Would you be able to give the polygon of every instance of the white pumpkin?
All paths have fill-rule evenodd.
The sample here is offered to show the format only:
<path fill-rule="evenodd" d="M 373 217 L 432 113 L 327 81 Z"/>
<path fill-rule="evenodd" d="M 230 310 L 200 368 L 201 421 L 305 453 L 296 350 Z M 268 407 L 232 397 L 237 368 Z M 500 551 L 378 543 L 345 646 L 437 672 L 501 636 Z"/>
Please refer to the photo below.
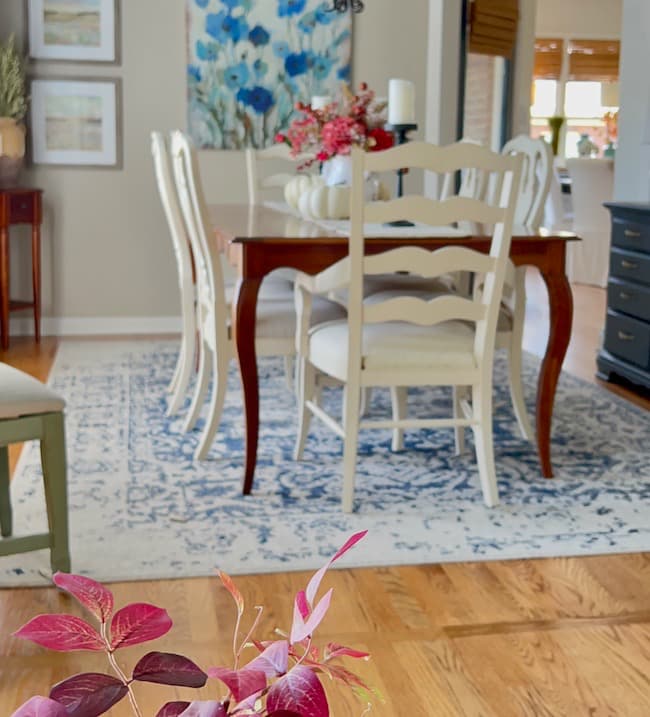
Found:
<path fill-rule="evenodd" d="M 287 203 L 292 209 L 297 210 L 300 197 L 302 194 L 316 187 L 322 186 L 324 183 L 323 179 L 318 175 L 303 174 L 299 174 L 288 181 L 284 188 L 284 196 Z"/>
<path fill-rule="evenodd" d="M 350 217 L 350 200 L 351 194 L 349 186 L 339 185 L 335 186 L 323 186 L 312 189 L 302 195 L 300 199 L 298 208 L 302 215 L 308 218 L 325 219 L 345 219 Z"/>

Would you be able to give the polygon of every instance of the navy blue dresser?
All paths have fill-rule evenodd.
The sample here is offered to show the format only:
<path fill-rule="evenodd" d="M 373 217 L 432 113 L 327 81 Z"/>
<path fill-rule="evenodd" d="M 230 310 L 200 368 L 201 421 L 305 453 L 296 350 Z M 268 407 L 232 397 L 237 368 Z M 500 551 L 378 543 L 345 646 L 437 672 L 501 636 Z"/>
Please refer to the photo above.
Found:
<path fill-rule="evenodd" d="M 636 384 L 650 388 L 650 204 L 609 202 L 604 205 L 610 210 L 612 219 L 612 240 L 608 286 L 606 323 L 603 347 L 597 357 L 598 377 L 610 381 L 613 375 L 621 376 Z"/>

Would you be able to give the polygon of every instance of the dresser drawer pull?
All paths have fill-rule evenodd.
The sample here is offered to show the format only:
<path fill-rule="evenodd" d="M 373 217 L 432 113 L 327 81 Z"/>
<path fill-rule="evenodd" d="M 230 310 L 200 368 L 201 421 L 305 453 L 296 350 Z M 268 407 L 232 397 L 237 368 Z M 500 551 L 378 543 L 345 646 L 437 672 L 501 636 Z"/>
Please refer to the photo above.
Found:
<path fill-rule="evenodd" d="M 638 263 L 627 261 L 629 260 L 621 260 L 621 267 L 625 269 L 638 269 L 639 267 Z"/>
<path fill-rule="evenodd" d="M 622 290 L 619 294 L 619 298 L 625 301 L 634 298 L 634 295 L 628 293 L 623 291 Z"/>
<path fill-rule="evenodd" d="M 635 339 L 635 335 L 627 332 L 621 331 L 619 329 L 618 334 L 618 338 L 622 341 L 634 341 Z"/>
<path fill-rule="evenodd" d="M 627 229 L 624 230 L 624 235 L 629 238 L 637 238 L 641 236 L 640 232 Z"/>

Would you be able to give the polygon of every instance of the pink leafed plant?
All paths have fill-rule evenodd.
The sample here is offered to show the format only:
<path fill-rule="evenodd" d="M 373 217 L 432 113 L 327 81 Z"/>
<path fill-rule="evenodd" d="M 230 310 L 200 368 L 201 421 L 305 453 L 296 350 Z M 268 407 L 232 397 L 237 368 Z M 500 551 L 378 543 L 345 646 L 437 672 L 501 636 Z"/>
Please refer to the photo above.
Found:
<path fill-rule="evenodd" d="M 233 666 L 203 670 L 187 657 L 173 653 L 149 652 L 138 661 L 129 678 L 116 659 L 117 650 L 154 640 L 166 634 L 172 627 L 172 621 L 165 610 L 146 603 L 134 603 L 115 611 L 113 594 L 97 581 L 78 575 L 56 573 L 53 578 L 55 585 L 69 593 L 91 613 L 97 626 L 75 616 L 63 614 L 38 615 L 18 630 L 15 636 L 59 652 L 88 651 L 105 653 L 114 674 L 92 673 L 77 674 L 53 686 L 48 697 L 34 696 L 15 711 L 11 717 L 99 717 L 126 697 L 135 716 L 142 717 L 133 685 L 140 682 L 195 688 L 203 687 L 210 677 L 219 683 L 221 696 L 211 701 L 177 701 L 164 703 L 155 717 L 329 717 L 329 706 L 319 675 L 325 675 L 353 690 L 364 702 L 368 711 L 374 692 L 360 678 L 341 664 L 341 658 L 369 659 L 369 654 L 333 643 L 321 648 L 312 643 L 313 634 L 327 613 L 332 596 L 332 589 L 317 601 L 316 596 L 327 569 L 366 535 L 364 531 L 352 536 L 295 597 L 292 626 L 289 634 L 276 630 L 282 639 L 261 642 L 254 636 L 264 608 L 256 607 L 257 613 L 248 631 L 241 628 L 246 608 L 241 593 L 227 573 L 219 572 L 220 580 L 235 601 L 237 616 L 233 639 Z"/>
<path fill-rule="evenodd" d="M 349 155 L 353 146 L 359 146 L 368 151 L 377 151 L 389 148 L 393 145 L 393 135 L 383 128 L 386 103 L 376 101 L 374 91 L 369 89 L 366 83 L 362 83 L 358 93 L 354 94 L 344 85 L 342 98 L 332 102 L 321 109 L 313 109 L 310 104 L 298 103 L 295 108 L 300 112 L 300 116 L 293 121 L 285 134 L 280 133 L 275 137 L 277 143 L 285 143 L 289 145 L 293 156 L 304 154 L 313 155 L 301 167 L 305 167 L 317 162 L 324 162 L 337 155 Z"/>

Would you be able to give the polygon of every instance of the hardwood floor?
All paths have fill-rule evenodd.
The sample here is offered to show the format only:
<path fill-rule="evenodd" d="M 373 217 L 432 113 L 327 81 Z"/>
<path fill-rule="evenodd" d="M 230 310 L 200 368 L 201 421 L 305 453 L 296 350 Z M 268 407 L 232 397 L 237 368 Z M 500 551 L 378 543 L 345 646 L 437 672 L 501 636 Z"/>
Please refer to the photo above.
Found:
<path fill-rule="evenodd" d="M 469 715 L 475 717 L 562 717 L 594 716 L 647 717 L 650 713 L 650 554 L 435 565 L 333 571 L 325 580 L 334 590 L 333 606 L 319 633 L 319 642 L 335 641 L 371 651 L 372 661 L 355 666 L 383 694 L 386 702 L 377 705 L 371 714 L 405 717 Z M 0 715 L 7 715 L 32 694 L 46 694 L 51 684 L 77 671 L 106 670 L 103 659 L 91 653 L 58 654 L 45 651 L 9 637 L 12 632 L 38 612 L 77 610 L 70 601 L 53 589 L 0 590 Z M 166 607 L 176 623 L 170 635 L 151 646 L 187 654 L 203 666 L 228 664 L 234 615 L 230 599 L 214 578 L 115 584 L 116 602 L 147 601 Z M 603 290 L 577 286 L 575 290 L 576 319 L 565 369 L 593 382 L 594 360 L 606 304 Z M 306 584 L 309 572 L 237 577 L 248 606 L 263 604 L 266 608 L 259 635 L 270 636 L 274 627 L 289 627 L 292 595 Z M 538 274 L 528 276 L 528 304 L 525 346 L 531 352 L 542 353 L 548 324 L 545 291 Z M 46 338 L 38 349 L 29 341 L 14 340 L 11 350 L 0 358 L 45 379 L 58 343 Z M 144 684 L 136 688 L 145 717 L 153 716 L 164 701 L 181 698 L 187 691 Z M 327 685 L 334 717 L 359 716 L 364 709 L 343 690 Z M 148 646 L 126 650 L 121 657 L 129 668 Z M 650 401 L 617 387 L 614 391 L 649 409 Z M 109 713 L 114 717 L 130 715 L 126 701 Z M 214 685 L 199 692 L 201 698 L 215 697 Z"/>

